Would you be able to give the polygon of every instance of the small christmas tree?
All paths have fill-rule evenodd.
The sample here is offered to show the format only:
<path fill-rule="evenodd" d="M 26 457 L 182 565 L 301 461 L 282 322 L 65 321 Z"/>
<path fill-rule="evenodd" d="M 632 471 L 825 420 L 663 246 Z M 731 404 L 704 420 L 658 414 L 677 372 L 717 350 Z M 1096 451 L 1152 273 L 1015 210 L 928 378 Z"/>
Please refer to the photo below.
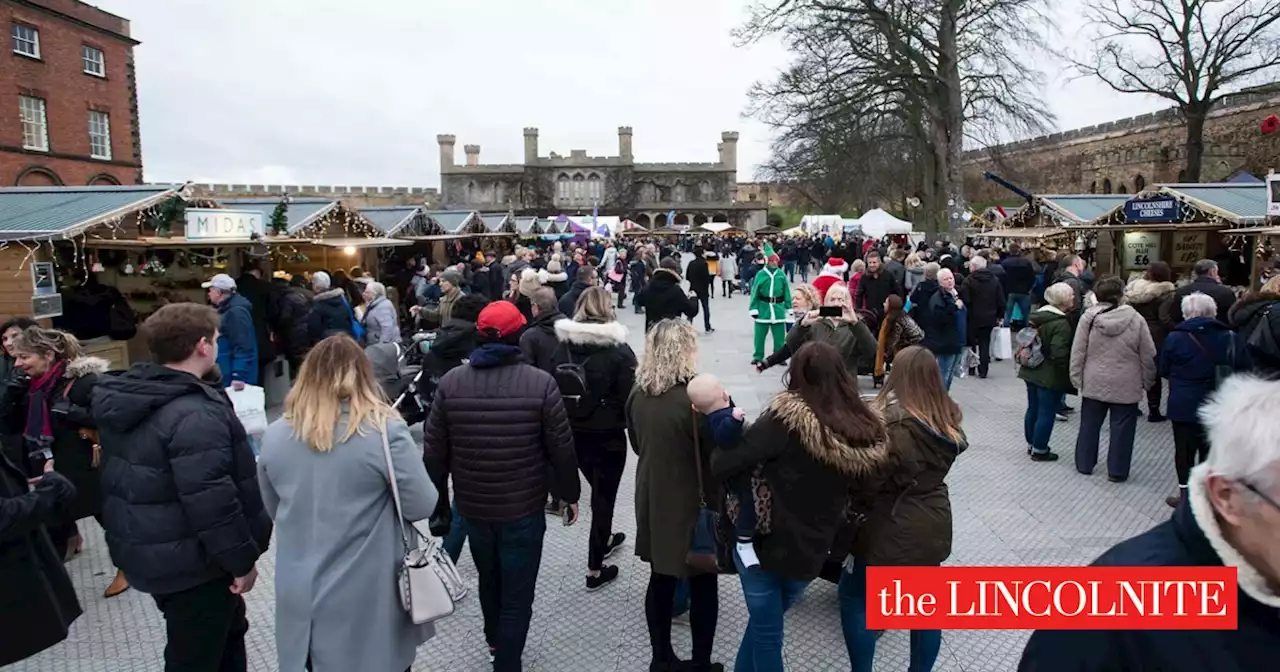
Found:
<path fill-rule="evenodd" d="M 273 233 L 279 235 L 283 235 L 287 233 L 288 225 L 288 218 L 287 216 L 288 204 L 286 199 L 282 199 L 275 207 L 271 215 L 270 228 Z"/>

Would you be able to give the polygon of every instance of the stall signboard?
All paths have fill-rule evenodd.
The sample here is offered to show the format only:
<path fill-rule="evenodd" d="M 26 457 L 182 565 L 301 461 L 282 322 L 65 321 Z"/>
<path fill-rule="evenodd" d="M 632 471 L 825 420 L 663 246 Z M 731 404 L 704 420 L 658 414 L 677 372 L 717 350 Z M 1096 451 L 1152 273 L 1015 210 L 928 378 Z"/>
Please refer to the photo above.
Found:
<path fill-rule="evenodd" d="M 1124 267 L 1128 269 L 1145 269 L 1152 263 L 1160 260 L 1160 252 L 1162 233 L 1153 231 L 1133 231 L 1124 234 L 1123 245 L 1123 255 Z"/>
<path fill-rule="evenodd" d="M 186 219 L 185 236 L 189 240 L 223 241 L 228 242 L 241 241 L 246 242 L 265 235 L 264 218 L 262 212 L 215 209 L 202 209 L 190 208 L 185 211 Z"/>
<path fill-rule="evenodd" d="M 62 299 L 57 287 L 54 264 L 50 262 L 32 262 L 30 266 L 32 279 L 32 319 L 43 319 L 62 316 Z"/>
<path fill-rule="evenodd" d="M 1126 221 L 1132 223 L 1165 223 L 1182 221 L 1185 216 L 1185 206 L 1181 201 L 1169 196 L 1160 196 L 1151 198 L 1131 199 L 1124 204 Z"/>
<path fill-rule="evenodd" d="M 1177 267 L 1190 267 L 1200 260 L 1206 258 L 1207 252 L 1207 232 L 1203 231 L 1196 232 L 1182 232 L 1174 234 L 1172 266 Z"/>
<path fill-rule="evenodd" d="M 1280 217 L 1280 174 L 1273 174 L 1267 175 L 1268 197 L 1268 202 L 1267 213 L 1269 216 Z"/>

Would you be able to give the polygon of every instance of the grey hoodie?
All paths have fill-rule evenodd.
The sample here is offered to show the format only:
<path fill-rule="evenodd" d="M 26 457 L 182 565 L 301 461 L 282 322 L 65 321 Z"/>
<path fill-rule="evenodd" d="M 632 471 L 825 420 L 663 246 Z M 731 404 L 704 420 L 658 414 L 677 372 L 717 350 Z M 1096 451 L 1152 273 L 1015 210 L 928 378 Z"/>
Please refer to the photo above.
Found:
<path fill-rule="evenodd" d="M 1072 348 L 1070 366 L 1070 380 L 1082 397 L 1115 404 L 1135 404 L 1145 398 L 1146 391 L 1156 380 L 1155 346 L 1145 319 L 1130 305 L 1099 304 L 1087 310 L 1081 317 Z"/>

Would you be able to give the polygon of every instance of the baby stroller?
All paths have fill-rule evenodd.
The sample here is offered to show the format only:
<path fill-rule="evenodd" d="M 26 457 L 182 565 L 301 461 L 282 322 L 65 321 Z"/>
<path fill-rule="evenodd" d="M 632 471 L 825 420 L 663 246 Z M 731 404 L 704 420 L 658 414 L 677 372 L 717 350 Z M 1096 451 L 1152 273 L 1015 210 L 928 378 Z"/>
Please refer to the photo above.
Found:
<path fill-rule="evenodd" d="M 374 374 L 386 397 L 409 426 L 426 420 L 429 409 L 420 392 L 423 374 L 422 350 L 429 347 L 432 334 L 419 333 L 408 345 L 396 343 L 375 344 L 366 348 L 366 355 L 370 360 Z"/>

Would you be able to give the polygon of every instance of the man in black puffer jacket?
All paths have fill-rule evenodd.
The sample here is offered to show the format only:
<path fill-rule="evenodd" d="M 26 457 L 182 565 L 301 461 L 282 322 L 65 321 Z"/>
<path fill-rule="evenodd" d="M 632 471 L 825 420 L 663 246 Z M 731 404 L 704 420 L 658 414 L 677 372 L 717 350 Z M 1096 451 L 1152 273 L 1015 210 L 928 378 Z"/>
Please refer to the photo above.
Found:
<path fill-rule="evenodd" d="M 535 291 L 531 299 L 531 307 L 533 319 L 520 337 L 519 345 L 527 363 L 549 373 L 554 373 L 553 356 L 559 344 L 554 326 L 556 322 L 564 317 L 558 307 L 558 302 L 553 290 L 548 287 L 542 287 Z"/>
<path fill-rule="evenodd" d="M 991 356 L 990 345 L 992 333 L 1004 317 L 1006 298 L 1003 287 L 988 267 L 986 258 L 976 255 L 970 261 L 971 274 L 963 281 L 959 295 L 966 307 L 967 317 L 967 326 L 966 333 L 969 347 L 977 347 L 979 353 L 978 376 L 983 379 L 987 378 Z"/>
<path fill-rule="evenodd" d="M 666 257 L 661 263 L 659 270 L 655 272 L 647 285 L 634 299 L 636 305 L 644 308 L 646 320 L 646 331 L 663 319 L 686 317 L 691 320 L 698 314 L 699 307 L 696 298 L 689 295 L 681 286 L 681 277 L 679 273 L 679 262 L 673 257 Z"/>
<path fill-rule="evenodd" d="M 589 288 L 598 285 L 596 268 L 589 265 L 582 265 L 578 270 L 577 276 L 569 290 L 559 301 L 559 311 L 566 317 L 572 319 L 576 309 L 577 302 L 582 293 Z"/>
<path fill-rule="evenodd" d="M 499 300 L 483 308 L 476 323 L 479 347 L 472 352 L 468 364 L 454 369 L 441 379 L 425 430 L 424 462 L 442 497 L 446 502 L 450 475 L 455 489 L 457 509 L 466 525 L 472 555 L 477 569 L 486 641 L 495 653 L 494 670 L 518 670 L 530 622 L 546 524 L 544 511 L 549 483 L 552 495 L 566 502 L 566 523 L 576 521 L 580 488 L 572 431 L 554 377 L 524 362 L 517 342 L 525 321 L 513 303 Z"/>
<path fill-rule="evenodd" d="M 165 618 L 168 641 L 165 651 L 166 670 L 207 669 L 211 660 L 222 660 L 221 670 L 246 670 L 244 636 L 248 628 L 242 595 L 252 589 L 258 574 L 254 564 L 267 549 L 273 525 L 264 509 L 248 438 L 220 382 L 204 382 L 216 377 L 216 343 L 220 317 L 211 307 L 182 303 L 164 306 L 146 321 L 145 328 L 154 363 L 139 363 L 120 375 L 102 376 L 93 391 L 92 409 L 99 429 L 102 448 L 101 481 L 103 500 L 101 520 L 112 558 L 135 589 L 151 594 Z"/>

